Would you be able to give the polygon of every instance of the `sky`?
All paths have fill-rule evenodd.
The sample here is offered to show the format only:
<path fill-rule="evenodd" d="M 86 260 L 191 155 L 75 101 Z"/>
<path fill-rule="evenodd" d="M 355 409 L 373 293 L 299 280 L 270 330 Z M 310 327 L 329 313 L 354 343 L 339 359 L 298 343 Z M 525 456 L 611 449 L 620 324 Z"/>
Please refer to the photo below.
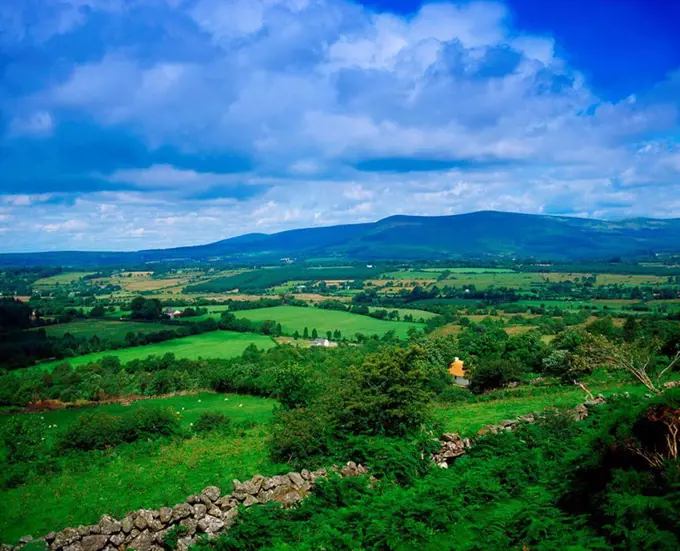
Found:
<path fill-rule="evenodd" d="M 680 217 L 680 2 L 665 0 L 537 0 L 438 2 L 403 0 L 0 0 L 0 252 L 55 250 L 132 250 L 206 243 L 246 233 L 378 220 L 394 214 L 445 215 L 488 209 L 610 219 L 637 217 Z"/>

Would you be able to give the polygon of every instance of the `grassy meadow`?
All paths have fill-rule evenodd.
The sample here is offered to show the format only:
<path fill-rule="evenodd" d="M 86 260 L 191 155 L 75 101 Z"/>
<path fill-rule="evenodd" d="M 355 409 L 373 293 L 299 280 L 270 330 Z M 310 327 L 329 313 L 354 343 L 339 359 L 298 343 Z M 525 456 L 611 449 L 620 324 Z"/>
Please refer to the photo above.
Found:
<path fill-rule="evenodd" d="M 159 323 L 105 320 L 78 320 L 68 323 L 53 325 L 31 330 L 35 331 L 43 328 L 49 337 L 62 337 L 67 333 L 79 338 L 90 338 L 96 335 L 103 339 L 123 342 L 126 334 L 130 332 L 140 333 L 152 333 L 162 331 L 172 327 Z"/>
<path fill-rule="evenodd" d="M 267 349 L 276 345 L 270 337 L 252 333 L 241 333 L 225 331 L 216 331 L 185 337 L 147 345 L 100 352 L 39 364 L 29 369 L 41 369 L 48 372 L 61 363 L 67 362 L 74 366 L 83 365 L 94 362 L 108 356 L 117 356 L 123 364 L 136 359 L 142 359 L 152 355 L 161 356 L 167 353 L 173 353 L 178 358 L 194 359 L 205 358 L 228 358 L 241 355 L 246 348 L 252 344 L 262 349 Z"/>
<path fill-rule="evenodd" d="M 188 495 L 199 492 L 208 485 L 216 485 L 229 492 L 233 478 L 246 479 L 258 473 L 273 474 L 287 470 L 284 466 L 274 464 L 268 459 L 265 440 L 266 432 L 265 425 L 271 417 L 274 400 L 237 395 L 201 394 L 135 402 L 129 406 L 113 405 L 96 408 L 115 414 L 133 415 L 137 408 L 166 405 L 179 412 L 183 427 L 187 428 L 204 411 L 225 413 L 235 421 L 249 421 L 254 427 L 232 434 L 223 435 L 214 433 L 183 439 L 125 444 L 105 452 L 86 452 L 87 462 L 80 453 L 65 459 L 62 472 L 0 493 L 0 541 L 13 541 L 25 534 L 43 535 L 50 531 L 76 525 L 96 523 L 102 514 L 109 513 L 120 519 L 126 512 L 140 508 L 157 508 L 182 502 Z M 91 408 L 78 410 L 60 411 L 43 414 L 47 423 L 56 423 L 59 431 Z"/>
<path fill-rule="evenodd" d="M 45 289 L 60 286 L 68 285 L 81 279 L 85 276 L 92 275 L 96 272 L 66 272 L 57 275 L 37 280 L 33 285 L 39 289 Z"/>
<path fill-rule="evenodd" d="M 279 306 L 275 307 L 242 311 L 238 312 L 238 317 L 246 318 L 256 322 L 261 322 L 267 320 L 274 320 L 281 324 L 284 333 L 291 335 L 297 330 L 301 335 L 306 326 L 311 334 L 312 329 L 317 329 L 320 336 L 324 336 L 327 331 L 339 330 L 344 337 L 351 338 L 358 333 L 366 335 L 383 335 L 389 331 L 394 331 L 397 336 L 403 338 L 407 336 L 409 329 L 414 328 L 419 329 L 423 328 L 423 324 L 415 323 L 379 320 L 367 316 L 338 311 L 290 306 Z"/>

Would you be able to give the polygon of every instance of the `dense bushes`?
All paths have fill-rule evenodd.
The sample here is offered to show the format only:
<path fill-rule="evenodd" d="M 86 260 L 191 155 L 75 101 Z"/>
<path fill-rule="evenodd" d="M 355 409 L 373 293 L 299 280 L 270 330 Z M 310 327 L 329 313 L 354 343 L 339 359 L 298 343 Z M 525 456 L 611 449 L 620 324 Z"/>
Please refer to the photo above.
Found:
<path fill-rule="evenodd" d="M 192 428 L 194 432 L 198 434 L 213 431 L 224 431 L 229 427 L 231 420 L 230 418 L 223 414 L 214 412 L 206 412 L 201 414 L 196 422 L 194 422 Z"/>
<path fill-rule="evenodd" d="M 176 434 L 179 428 L 179 421 L 175 413 L 170 409 L 148 408 L 139 408 L 134 415 L 118 416 L 99 412 L 89 413 L 79 416 L 77 422 L 68 428 L 62 436 L 59 443 L 59 447 L 65 450 L 74 449 L 85 451 L 108 448 L 142 439 L 153 439 Z"/>

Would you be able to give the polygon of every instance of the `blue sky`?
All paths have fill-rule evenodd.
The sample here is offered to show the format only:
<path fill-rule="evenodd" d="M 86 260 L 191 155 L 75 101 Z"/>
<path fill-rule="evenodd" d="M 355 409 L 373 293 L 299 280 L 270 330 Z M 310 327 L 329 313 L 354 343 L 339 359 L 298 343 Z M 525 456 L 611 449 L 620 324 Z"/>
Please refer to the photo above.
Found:
<path fill-rule="evenodd" d="M 663 0 L 514 0 L 510 2 L 420 2 L 413 0 L 75 0 L 0 0 L 0 252 L 62 249 L 125 250 L 204 243 L 252 231 L 271 232 L 290 228 L 374 220 L 397 213 L 440 215 L 487 209 L 608 218 L 680 215 L 680 4 Z"/>

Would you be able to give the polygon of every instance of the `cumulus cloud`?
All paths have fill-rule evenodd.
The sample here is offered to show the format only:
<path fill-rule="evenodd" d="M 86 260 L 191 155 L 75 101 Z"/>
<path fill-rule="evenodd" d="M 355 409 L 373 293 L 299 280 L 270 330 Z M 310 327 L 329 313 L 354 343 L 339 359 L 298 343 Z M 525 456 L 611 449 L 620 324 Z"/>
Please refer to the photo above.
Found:
<path fill-rule="evenodd" d="M 79 247 L 93 248 L 185 245 L 252 231 L 274 231 L 298 226 L 352 222 L 400 213 L 448 214 L 483 208 L 610 217 L 671 214 L 680 185 L 680 151 L 677 140 L 658 138 L 678 133 L 680 79 L 675 72 L 653 89 L 614 103 L 597 95 L 580 72 L 559 55 L 560 47 L 551 36 L 534 36 L 512 25 L 510 2 L 430 3 L 408 17 L 370 9 L 346 0 L 131 0 L 65 0 L 53 3 L 5 4 L 0 15 L 8 24 L 3 40 L 14 50 L 44 44 L 55 49 L 52 71 L 41 71 L 34 85 L 6 98 L 11 116 L 1 142 L 14 147 L 24 139 L 41 144 L 41 158 L 55 159 L 54 187 L 41 196 L 0 194 L 0 202 L 33 219 L 32 225 L 13 213 L 10 248 L 65 246 L 51 236 L 79 234 Z M 107 168 L 98 169 L 77 155 L 78 131 L 84 125 L 97 130 Z M 17 155 L 0 165 L 19 181 L 28 162 Z M 64 194 L 60 186 L 79 178 L 107 184 Z M 64 135 L 70 139 L 68 163 L 58 155 Z M 79 220 L 87 224 L 87 233 L 69 225 Z M 92 131 L 80 143 L 96 142 Z M 187 223 L 196 229 L 188 236 L 184 230 Z M 640 190 L 656 188 L 657 197 Z"/>

